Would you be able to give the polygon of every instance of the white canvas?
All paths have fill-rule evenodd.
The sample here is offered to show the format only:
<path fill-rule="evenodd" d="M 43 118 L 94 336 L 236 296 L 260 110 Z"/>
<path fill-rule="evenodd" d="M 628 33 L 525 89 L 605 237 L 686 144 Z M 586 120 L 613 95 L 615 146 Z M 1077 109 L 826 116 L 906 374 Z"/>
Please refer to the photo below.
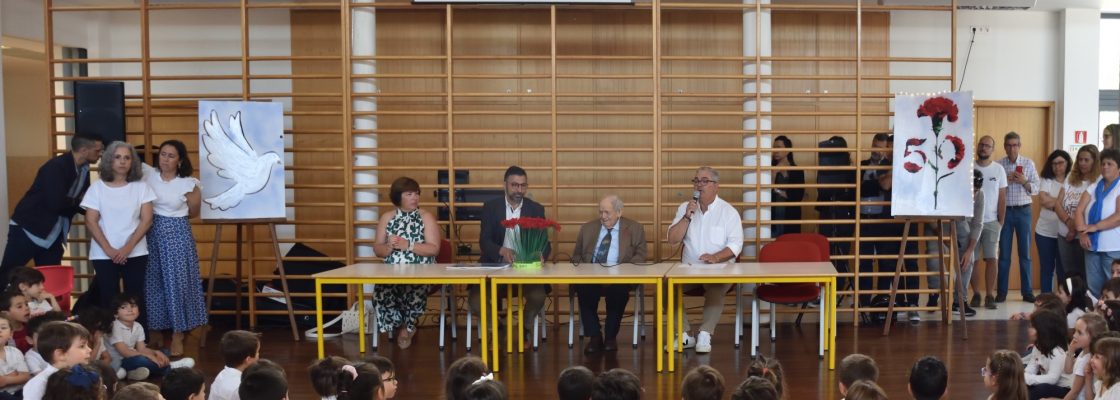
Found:
<path fill-rule="evenodd" d="M 971 194 L 974 141 L 972 92 L 967 91 L 925 96 L 896 96 L 894 102 L 894 129 L 891 208 L 893 216 L 971 217 L 973 208 Z"/>
<path fill-rule="evenodd" d="M 206 219 L 223 220 L 272 219 L 285 217 L 285 186 L 283 158 L 283 104 L 267 102 L 214 101 L 199 101 L 199 153 L 202 194 L 201 218 Z"/>

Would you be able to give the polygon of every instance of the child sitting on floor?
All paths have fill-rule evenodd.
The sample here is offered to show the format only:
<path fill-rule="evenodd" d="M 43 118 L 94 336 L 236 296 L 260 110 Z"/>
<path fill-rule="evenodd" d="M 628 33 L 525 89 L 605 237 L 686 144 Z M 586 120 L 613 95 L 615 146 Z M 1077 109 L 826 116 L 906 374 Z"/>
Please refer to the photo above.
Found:
<path fill-rule="evenodd" d="M 344 366 L 349 364 L 349 361 L 341 357 L 334 356 L 330 356 L 317 361 L 308 368 L 312 387 L 322 400 L 336 399 L 337 395 L 338 378 L 340 369 Z"/>
<path fill-rule="evenodd" d="M 44 314 L 30 319 L 26 327 L 28 334 L 27 341 L 33 347 L 25 353 L 25 360 L 28 366 L 29 371 L 32 376 L 36 375 L 48 367 L 49 365 L 34 347 L 38 339 L 38 334 L 42 326 L 49 322 L 56 321 L 65 321 L 65 315 L 60 312 L 49 312 Z"/>
<path fill-rule="evenodd" d="M 1069 329 L 1074 329 L 1077 320 L 1081 316 L 1088 312 L 1093 310 L 1093 304 L 1088 294 L 1088 289 L 1083 279 L 1077 276 L 1066 278 L 1065 281 L 1058 285 L 1056 292 L 1065 305 L 1065 310 L 1067 321 L 1067 325 Z"/>
<path fill-rule="evenodd" d="M 176 368 L 171 370 L 165 375 L 161 385 L 160 392 L 165 400 L 205 400 L 206 395 L 205 388 L 205 377 L 198 371 L 191 368 Z"/>
<path fill-rule="evenodd" d="M 109 339 L 109 353 L 121 360 L 121 366 L 126 372 L 127 378 L 131 380 L 143 380 L 148 378 L 151 374 L 162 375 L 170 368 L 193 367 L 194 361 L 190 358 L 184 358 L 173 362 L 168 359 L 167 355 L 155 350 L 147 348 L 143 328 L 140 323 L 136 321 L 139 316 L 139 311 L 136 299 L 130 295 L 121 293 L 114 298 L 113 307 L 116 311 L 116 319 L 113 323 L 112 333 Z"/>
<path fill-rule="evenodd" d="M 26 298 L 31 317 L 39 316 L 51 311 L 61 312 L 61 309 L 55 297 L 44 289 L 45 277 L 39 270 L 25 266 L 14 269 L 10 274 L 10 280 L 9 287 L 18 289 Z"/>
<path fill-rule="evenodd" d="M 30 318 L 30 312 L 27 307 L 26 298 L 18 290 L 10 289 L 0 292 L 0 316 L 7 317 L 11 324 L 12 332 L 11 340 L 18 349 L 23 352 L 30 350 L 31 346 L 27 340 L 27 333 L 26 324 Z M 0 343 L 6 345 L 8 342 Z"/>
<path fill-rule="evenodd" d="M 30 378 L 27 365 L 21 352 L 15 347 L 4 345 L 0 360 L 0 400 L 22 399 L 22 387 Z M 12 333 L 11 326 L 11 322 L 5 317 L 0 316 L 0 343 L 6 343 L 10 338 Z"/>
<path fill-rule="evenodd" d="M 51 375 L 47 382 L 46 391 L 43 397 L 44 400 L 101 400 L 105 398 L 105 391 L 103 381 L 96 367 L 80 364 L 62 369 Z"/>
<path fill-rule="evenodd" d="M 384 399 L 387 400 L 395 398 L 398 385 L 395 369 L 393 363 L 387 358 L 377 355 L 367 357 L 366 361 L 376 367 L 381 374 L 381 379 L 384 395 Z"/>
<path fill-rule="evenodd" d="M 221 372 L 217 375 L 211 385 L 209 400 L 239 400 L 238 393 L 243 373 L 248 367 L 256 363 L 259 359 L 260 345 L 259 337 L 251 332 L 240 330 L 235 330 L 224 333 L 220 340 L 219 346 L 225 365 Z"/>
<path fill-rule="evenodd" d="M 1064 373 L 1064 367 L 1066 360 L 1066 352 L 1068 341 L 1066 324 L 1064 316 L 1049 310 L 1039 310 L 1032 314 L 1030 321 L 1031 327 L 1028 331 L 1033 345 L 1031 352 L 1023 359 L 1025 366 L 1025 379 L 1031 398 L 1036 399 L 1046 397 L 1064 397 L 1070 389 L 1072 382 L 1072 375 Z"/>

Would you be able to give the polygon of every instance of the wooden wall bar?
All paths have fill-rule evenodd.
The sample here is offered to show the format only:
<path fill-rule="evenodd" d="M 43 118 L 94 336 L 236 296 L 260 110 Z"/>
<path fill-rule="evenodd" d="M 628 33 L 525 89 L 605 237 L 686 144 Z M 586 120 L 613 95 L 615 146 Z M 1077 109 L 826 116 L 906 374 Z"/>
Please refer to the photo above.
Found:
<path fill-rule="evenodd" d="M 159 13 L 206 8 L 239 15 L 242 36 L 240 56 L 197 54 L 152 57 L 145 39 L 139 57 L 92 60 L 50 60 L 53 83 L 73 80 L 55 76 L 58 64 L 70 62 L 116 62 L 142 65 L 140 76 L 94 77 L 143 81 L 142 93 L 129 93 L 129 141 L 155 144 L 172 137 L 183 139 L 197 159 L 197 128 L 192 104 L 199 98 L 262 99 L 289 103 L 290 177 L 293 242 L 307 243 L 335 260 L 349 263 L 378 260 L 359 256 L 355 249 L 370 242 L 356 238 L 355 229 L 371 227 L 377 221 L 357 220 L 358 211 L 390 207 L 387 188 L 396 177 L 409 176 L 421 183 L 424 206 L 437 213 L 435 189 L 501 189 L 502 173 L 511 164 L 528 169 L 531 194 L 565 228 L 554 237 L 558 260 L 567 259 L 580 224 L 597 217 L 596 203 L 604 194 L 619 194 L 626 203 L 625 215 L 644 223 L 652 254 L 665 260 L 680 256 L 665 241 L 665 233 L 678 204 L 691 196 L 689 181 L 696 167 L 709 164 L 722 172 L 721 196 L 743 211 L 768 207 L 766 203 L 743 201 L 745 191 L 772 189 L 773 185 L 744 182 L 744 175 L 774 171 L 770 166 L 744 166 L 745 156 L 766 156 L 765 149 L 744 146 L 744 139 L 783 135 L 793 139 L 795 159 L 806 175 L 803 221 L 788 221 L 814 232 L 821 223 L 873 223 L 889 221 L 820 221 L 814 206 L 860 205 L 856 203 L 821 203 L 816 197 L 817 143 L 834 135 L 845 136 L 853 161 L 868 158 L 872 134 L 890 129 L 892 80 L 940 81 L 948 91 L 954 76 L 891 76 L 891 63 L 956 63 L 952 54 L 923 58 L 890 57 L 890 10 L 922 10 L 952 13 L 953 6 L 867 6 L 854 1 L 828 1 L 824 4 L 637 1 L 633 6 L 576 6 L 416 5 L 400 0 L 376 3 L 341 1 L 279 3 L 242 1 L 210 4 L 158 4 Z M 254 10 L 288 8 L 291 22 L 290 56 L 258 55 L 250 44 Z M 153 76 L 150 66 L 168 62 L 242 63 L 240 75 Z M 138 5 L 72 6 L 46 1 L 48 43 L 53 35 L 52 17 L 55 13 L 115 10 L 143 15 L 141 36 L 148 37 L 147 15 L 157 8 L 141 0 Z M 194 79 L 230 81 L 229 93 L 178 94 L 160 90 L 157 82 Z M 744 17 L 756 18 L 760 11 L 770 14 L 772 55 L 744 54 L 744 44 L 763 40 L 756 32 L 745 32 Z M 251 231 L 247 235 L 255 278 L 270 279 L 272 258 L 265 231 Z M 477 254 L 478 222 L 442 221 L 454 246 L 466 242 Z M 451 168 L 470 170 L 470 184 L 437 184 L 437 172 Z M 376 56 L 355 54 L 351 37 L 368 31 L 375 39 Z M 203 260 L 208 258 L 214 228 L 200 223 L 195 225 Z M 253 74 L 257 66 L 276 61 L 291 63 L 291 75 Z M 253 91 L 255 81 L 280 80 L 292 83 L 289 92 Z M 223 239 L 223 271 L 231 271 L 233 232 Z M 745 74 L 744 65 L 762 62 L 772 66 L 772 75 Z M 376 134 L 376 148 L 355 148 L 353 135 Z M 744 129 L 745 118 L 770 119 L 773 130 Z M 377 184 L 356 185 L 354 172 L 377 171 Z M 354 26 L 354 14 L 373 10 L 374 26 Z M 354 167 L 353 156 L 375 153 L 377 166 Z M 770 111 L 744 111 L 745 101 L 770 101 Z M 374 74 L 353 73 L 352 62 L 374 62 Z M 374 189 L 380 201 L 358 203 L 355 192 Z M 771 93 L 744 93 L 745 84 L 770 84 Z M 73 116 L 58 111 L 51 123 L 55 135 L 69 135 L 55 123 Z M 376 101 L 376 111 L 356 110 L 353 100 Z M 359 129 L 357 120 L 376 117 L 376 130 Z M 754 218 L 743 223 L 757 231 L 773 222 Z M 357 82 L 376 82 L 373 93 L 355 90 Z M 58 85 L 52 85 L 53 100 L 69 101 Z M 858 248 L 861 237 L 832 238 Z M 833 259 L 858 263 L 861 257 L 850 253 Z M 770 239 L 748 239 L 748 245 L 761 246 Z M 466 262 L 478 256 L 465 254 L 458 257 Z M 449 207 L 467 205 L 452 198 Z"/>

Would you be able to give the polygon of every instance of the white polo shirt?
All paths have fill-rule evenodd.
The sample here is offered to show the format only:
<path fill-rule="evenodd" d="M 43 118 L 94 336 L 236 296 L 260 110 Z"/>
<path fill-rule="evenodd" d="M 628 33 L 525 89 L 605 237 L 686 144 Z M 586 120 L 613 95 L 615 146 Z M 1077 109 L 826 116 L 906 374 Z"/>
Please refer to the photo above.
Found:
<path fill-rule="evenodd" d="M 238 390 L 241 383 L 241 379 L 242 371 L 227 366 L 218 374 L 209 389 L 209 400 L 240 400 Z"/>
<path fill-rule="evenodd" d="M 684 241 L 684 250 L 682 256 L 682 263 L 700 263 L 699 256 L 705 254 L 714 254 L 726 247 L 730 249 L 736 257 L 741 253 L 743 242 L 743 233 L 741 217 L 737 210 L 717 196 L 709 206 L 707 212 L 703 212 L 698 208 L 692 216 Z M 679 206 L 672 225 L 679 223 L 687 211 L 688 201 Z"/>

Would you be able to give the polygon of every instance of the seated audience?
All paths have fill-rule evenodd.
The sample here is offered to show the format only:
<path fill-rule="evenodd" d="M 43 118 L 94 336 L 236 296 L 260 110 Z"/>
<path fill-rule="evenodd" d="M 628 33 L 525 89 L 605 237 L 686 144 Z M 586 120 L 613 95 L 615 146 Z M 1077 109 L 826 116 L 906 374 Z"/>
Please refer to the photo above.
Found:
<path fill-rule="evenodd" d="M 887 400 L 888 398 L 882 388 L 872 381 L 861 380 L 853 383 L 849 388 L 845 400 Z"/>
<path fill-rule="evenodd" d="M 367 357 L 366 362 L 372 364 L 381 374 L 381 381 L 385 400 L 391 399 L 395 398 L 399 382 L 396 377 L 396 373 L 394 365 L 388 358 L 377 355 Z"/>
<path fill-rule="evenodd" d="M 859 353 L 855 353 L 847 356 L 842 360 L 839 369 L 839 389 L 842 396 L 846 395 L 848 387 L 858 380 L 866 380 L 874 382 L 878 381 L 879 370 L 874 360 L 868 356 Z"/>
<path fill-rule="evenodd" d="M 1066 279 L 1058 284 L 1056 292 L 1065 305 L 1065 313 L 1067 320 L 1068 329 L 1074 329 L 1077 320 L 1081 316 L 1088 312 L 1093 310 L 1093 303 L 1089 295 L 1087 286 L 1082 278 L 1078 276 L 1074 276 Z"/>
<path fill-rule="evenodd" d="M 450 400 L 457 400 L 463 398 L 463 391 L 471 384 L 484 377 L 492 377 L 492 374 L 488 366 L 480 358 L 473 356 L 467 356 L 457 360 L 451 364 L 446 373 L 445 390 L 445 399 Z"/>
<path fill-rule="evenodd" d="M 120 383 L 116 376 L 116 372 L 109 365 L 99 362 L 93 361 L 89 365 L 96 368 L 102 380 L 103 385 L 105 388 L 105 399 L 111 399 L 119 389 Z M 203 397 L 198 400 L 205 400 Z"/>
<path fill-rule="evenodd" d="M 251 332 L 240 330 L 234 330 L 225 333 L 220 340 L 219 347 L 225 366 L 212 383 L 208 400 L 239 400 L 239 388 L 244 370 L 258 361 L 259 357 L 260 344 L 259 337 Z"/>
<path fill-rule="evenodd" d="M 349 364 L 349 361 L 341 357 L 333 356 L 328 356 L 312 364 L 308 369 L 312 387 L 319 397 L 324 400 L 336 398 L 340 372 L 342 367 Z"/>
<path fill-rule="evenodd" d="M 31 346 L 27 341 L 27 332 L 26 325 L 29 321 L 30 317 L 30 312 L 27 307 L 26 299 L 22 293 L 15 289 L 10 289 L 0 292 L 0 316 L 6 317 L 10 321 L 12 332 L 12 340 L 17 348 L 22 352 L 30 350 Z"/>
<path fill-rule="evenodd" d="M 84 328 L 77 324 L 66 322 L 59 321 L 46 323 L 40 330 L 36 348 L 39 352 L 50 365 L 25 384 L 23 394 L 24 400 L 43 400 L 47 387 L 48 378 L 59 370 L 81 364 L 85 364 L 90 361 L 89 334 Z"/>
<path fill-rule="evenodd" d="M 948 384 L 948 372 L 944 363 L 935 357 L 929 356 L 920 359 L 915 363 L 910 372 L 909 382 L 907 388 L 909 393 L 914 400 L 937 400 L 942 398 L 946 392 Z"/>
<path fill-rule="evenodd" d="M 1120 377 L 1120 338 L 1113 338 L 1107 337 L 1099 340 L 1094 344 L 1093 353 L 1091 360 L 1091 369 L 1096 380 L 1094 384 L 1095 399 L 1120 399 Z"/>
<path fill-rule="evenodd" d="M 1028 320 L 1031 314 L 1040 310 L 1050 310 L 1065 316 L 1065 309 L 1066 305 L 1058 295 L 1051 293 L 1042 293 L 1034 299 L 1035 308 L 1030 312 L 1021 312 L 1012 314 L 1009 319 L 1012 320 Z"/>
<path fill-rule="evenodd" d="M 780 398 L 775 387 L 773 385 L 770 380 L 755 376 L 750 376 L 731 393 L 731 400 L 779 400 Z"/>
<path fill-rule="evenodd" d="M 126 386 L 122 388 L 113 396 L 112 400 L 162 400 L 159 387 L 151 383 L 145 382 L 138 382 Z"/>
<path fill-rule="evenodd" d="M 468 386 L 464 393 L 464 400 L 508 400 L 509 396 L 505 387 L 501 382 L 493 380 L 484 380 Z"/>
<path fill-rule="evenodd" d="M 600 374 L 595 381 L 593 387 L 591 397 L 592 400 L 640 400 L 642 396 L 643 390 L 640 380 L 635 374 L 627 370 L 619 368 L 614 368 Z"/>
<path fill-rule="evenodd" d="M 113 359 L 120 359 L 120 367 L 125 369 L 127 378 L 131 380 L 145 380 L 151 375 L 163 375 L 171 368 L 194 367 L 194 360 L 190 358 L 184 358 L 171 362 L 167 355 L 159 351 L 147 347 L 143 326 L 137 321 L 140 315 L 137 298 L 131 294 L 123 293 L 114 297 L 112 307 L 115 312 L 116 319 L 112 324 L 112 332 L 108 339 L 109 345 L 108 350 Z"/>
<path fill-rule="evenodd" d="M 7 345 L 12 333 L 10 320 L 6 317 L 0 316 L 0 343 L 3 347 L 4 352 L 0 356 L 0 400 L 17 399 L 22 398 L 22 390 L 23 384 L 29 380 L 31 376 L 23 354 L 17 348 Z"/>
<path fill-rule="evenodd" d="M 101 400 L 105 398 L 103 382 L 96 367 L 79 365 L 61 369 L 50 376 L 46 385 L 46 391 L 43 397 L 44 400 Z"/>
<path fill-rule="evenodd" d="M 1025 364 L 1025 382 L 1028 386 L 1030 399 L 1038 399 L 1046 397 L 1063 397 L 1070 389 L 1072 382 L 1072 375 L 1064 373 L 1068 340 L 1068 333 L 1064 316 L 1050 310 L 1039 310 L 1032 314 L 1030 321 L 1031 327 L 1029 331 L 1033 340 L 1031 351 L 1023 360 Z"/>
<path fill-rule="evenodd" d="M 31 375 L 33 376 L 46 369 L 49 365 L 38 352 L 34 347 L 37 340 L 40 328 L 48 322 L 55 321 L 65 321 L 65 315 L 60 312 L 50 312 L 30 319 L 27 325 L 27 341 L 33 347 L 25 353 L 24 357 Z"/>
<path fill-rule="evenodd" d="M 1067 353 L 1066 361 L 1062 373 L 1072 375 L 1070 390 L 1062 400 L 1077 400 L 1092 384 L 1086 385 L 1086 367 L 1090 359 L 1090 346 L 1094 338 L 1100 337 L 1103 333 L 1107 333 L 1107 323 L 1102 315 L 1092 312 L 1083 315 L 1076 321 L 1073 335 Z"/>
<path fill-rule="evenodd" d="M 126 371 L 120 367 L 121 359 L 112 357 L 109 351 L 109 340 L 115 320 L 114 315 L 105 309 L 94 305 L 83 307 L 75 322 L 81 325 L 89 331 L 91 336 L 91 361 L 103 363 L 110 366 L 115 371 L 116 379 L 126 379 Z M 46 313 L 50 315 L 56 313 Z"/>
<path fill-rule="evenodd" d="M 725 389 L 723 376 L 715 369 L 706 365 L 701 365 L 687 373 L 682 382 L 681 392 L 683 400 L 721 400 Z"/>
<path fill-rule="evenodd" d="M 32 318 L 46 313 L 51 311 L 60 312 L 61 309 L 54 296 L 44 290 L 45 276 L 37 269 L 24 266 L 16 268 L 10 272 L 10 278 L 9 287 L 18 289 L 24 296 L 27 301 L 27 306 Z"/>
<path fill-rule="evenodd" d="M 586 400 L 590 398 L 595 379 L 594 372 L 583 366 L 573 366 L 565 369 L 560 373 L 557 383 L 557 391 L 560 400 Z"/>
<path fill-rule="evenodd" d="M 259 359 L 256 363 L 246 368 L 242 374 L 238 394 L 240 399 L 249 400 L 288 400 L 288 386 L 284 369 L 277 364 L 266 359 Z"/>
<path fill-rule="evenodd" d="M 754 360 L 753 360 L 748 368 L 748 376 L 757 376 L 771 381 L 780 399 L 784 396 L 784 379 L 783 368 L 779 361 L 775 358 L 760 355 Z"/>
<path fill-rule="evenodd" d="M 1028 400 L 1028 389 L 1024 381 L 1025 376 L 1022 359 L 1016 352 L 1009 350 L 997 350 L 989 356 L 982 371 L 985 385 L 992 393 L 988 400 Z"/>
<path fill-rule="evenodd" d="M 205 386 L 205 377 L 198 371 L 192 368 L 176 368 L 170 370 L 164 377 L 161 385 L 160 392 L 165 400 L 205 400 L 206 395 Z"/>
<path fill-rule="evenodd" d="M 381 372 L 372 364 L 363 362 L 352 365 L 343 366 L 340 370 L 340 374 L 336 391 L 338 400 L 384 400 L 385 398 Z M 446 400 L 455 400 L 449 398 Z"/>
<path fill-rule="evenodd" d="M 1104 302 L 1110 300 L 1115 300 L 1120 299 L 1120 277 L 1115 278 L 1111 278 L 1100 288 L 1101 296 L 1097 301 L 1097 306 L 1099 310 L 1104 311 Z"/>

